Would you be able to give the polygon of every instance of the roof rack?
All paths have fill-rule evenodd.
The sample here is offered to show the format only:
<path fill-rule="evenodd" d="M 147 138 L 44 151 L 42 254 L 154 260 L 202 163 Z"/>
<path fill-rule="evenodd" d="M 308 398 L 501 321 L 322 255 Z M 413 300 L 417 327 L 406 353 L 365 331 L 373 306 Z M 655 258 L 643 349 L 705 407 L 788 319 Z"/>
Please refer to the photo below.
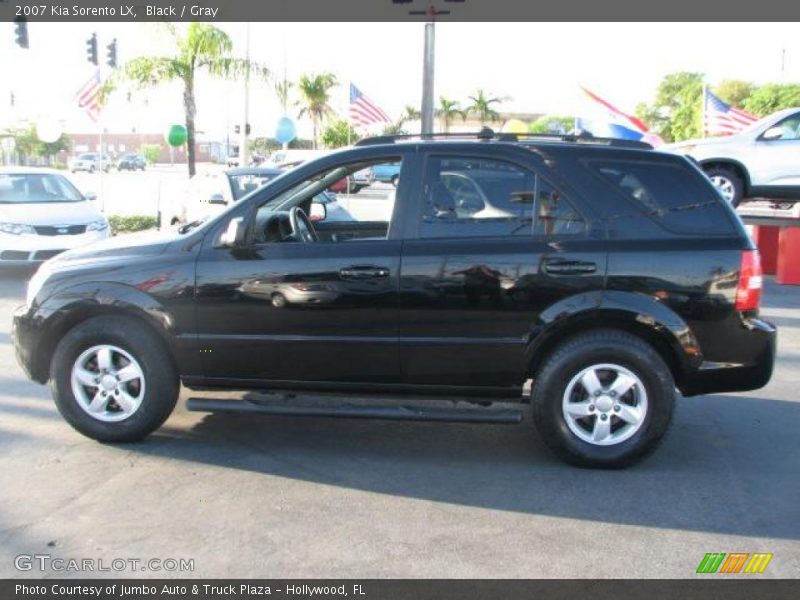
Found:
<path fill-rule="evenodd" d="M 601 137 L 596 137 L 586 131 L 580 131 L 572 134 L 528 133 L 521 134 L 501 132 L 497 133 L 489 127 L 483 127 L 479 132 L 458 132 L 385 135 L 363 138 L 356 142 L 354 146 L 365 146 L 389 144 L 404 140 L 467 139 L 477 139 L 481 141 L 519 142 L 532 141 L 560 141 L 570 143 L 582 143 L 601 144 L 611 146 L 644 149 L 652 149 L 653 145 L 640 141 Z"/>

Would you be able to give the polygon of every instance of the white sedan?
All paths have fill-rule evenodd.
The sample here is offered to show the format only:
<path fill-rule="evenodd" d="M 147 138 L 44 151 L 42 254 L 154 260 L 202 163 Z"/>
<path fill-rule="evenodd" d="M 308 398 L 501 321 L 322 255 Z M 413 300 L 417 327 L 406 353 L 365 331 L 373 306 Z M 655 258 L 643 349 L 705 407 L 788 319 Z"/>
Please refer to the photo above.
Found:
<path fill-rule="evenodd" d="M 91 193 L 85 196 L 60 172 L 48 169 L 20 167 L 1 167 L 0 172 L 0 267 L 7 265 L 33 265 L 44 261 L 63 251 L 109 237 L 109 225 L 107 220 L 93 204 L 94 197 Z"/>

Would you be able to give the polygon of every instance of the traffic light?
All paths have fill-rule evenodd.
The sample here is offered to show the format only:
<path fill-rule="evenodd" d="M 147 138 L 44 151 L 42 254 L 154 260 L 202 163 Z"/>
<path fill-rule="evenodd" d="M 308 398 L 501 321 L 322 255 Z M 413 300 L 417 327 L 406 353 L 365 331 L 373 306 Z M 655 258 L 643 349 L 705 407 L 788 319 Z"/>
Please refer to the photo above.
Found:
<path fill-rule="evenodd" d="M 116 68 L 117 64 L 117 41 L 115 37 L 111 43 L 107 45 L 107 65 L 112 68 Z"/>
<path fill-rule="evenodd" d="M 91 63 L 96 66 L 98 65 L 97 40 L 97 34 L 93 33 L 89 39 L 87 39 L 86 43 L 87 61 Z"/>
<path fill-rule="evenodd" d="M 15 29 L 15 40 L 17 45 L 24 49 L 29 49 L 29 43 L 27 26 L 27 22 L 24 17 L 20 16 L 14 19 Z"/>

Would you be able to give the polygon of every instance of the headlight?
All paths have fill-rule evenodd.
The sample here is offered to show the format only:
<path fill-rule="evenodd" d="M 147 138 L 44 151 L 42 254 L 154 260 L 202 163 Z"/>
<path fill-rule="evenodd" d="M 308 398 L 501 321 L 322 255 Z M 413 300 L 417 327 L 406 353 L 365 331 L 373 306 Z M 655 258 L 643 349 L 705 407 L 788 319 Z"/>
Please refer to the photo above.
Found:
<path fill-rule="evenodd" d="M 40 267 L 29 281 L 26 294 L 26 306 L 30 307 L 32 305 L 33 301 L 41 290 L 43 286 L 50 274 L 48 270 L 42 267 Z"/>
<path fill-rule="evenodd" d="M 108 220 L 104 218 L 99 220 L 89 223 L 86 228 L 86 232 L 95 231 L 102 231 L 108 228 Z"/>
<path fill-rule="evenodd" d="M 0 232 L 14 235 L 29 234 L 35 234 L 35 231 L 33 227 L 29 225 L 13 223 L 0 222 Z"/>

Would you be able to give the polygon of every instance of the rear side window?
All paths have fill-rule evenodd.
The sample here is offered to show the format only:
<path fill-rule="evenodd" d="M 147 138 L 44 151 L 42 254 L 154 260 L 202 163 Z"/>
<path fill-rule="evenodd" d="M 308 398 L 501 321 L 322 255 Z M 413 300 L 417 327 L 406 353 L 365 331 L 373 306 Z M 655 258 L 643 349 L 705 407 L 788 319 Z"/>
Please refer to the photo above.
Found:
<path fill-rule="evenodd" d="M 447 156 L 431 156 L 426 164 L 425 191 L 420 236 L 425 238 L 577 235 L 585 232 L 584 221 L 571 204 L 559 191 L 534 173 L 506 161 L 469 157 Z"/>
<path fill-rule="evenodd" d="M 672 163 L 642 160 L 600 160 L 587 162 L 591 170 L 644 212 L 670 231 L 687 234 L 730 234 L 733 226 L 718 194 L 707 180 L 688 166 Z"/>

